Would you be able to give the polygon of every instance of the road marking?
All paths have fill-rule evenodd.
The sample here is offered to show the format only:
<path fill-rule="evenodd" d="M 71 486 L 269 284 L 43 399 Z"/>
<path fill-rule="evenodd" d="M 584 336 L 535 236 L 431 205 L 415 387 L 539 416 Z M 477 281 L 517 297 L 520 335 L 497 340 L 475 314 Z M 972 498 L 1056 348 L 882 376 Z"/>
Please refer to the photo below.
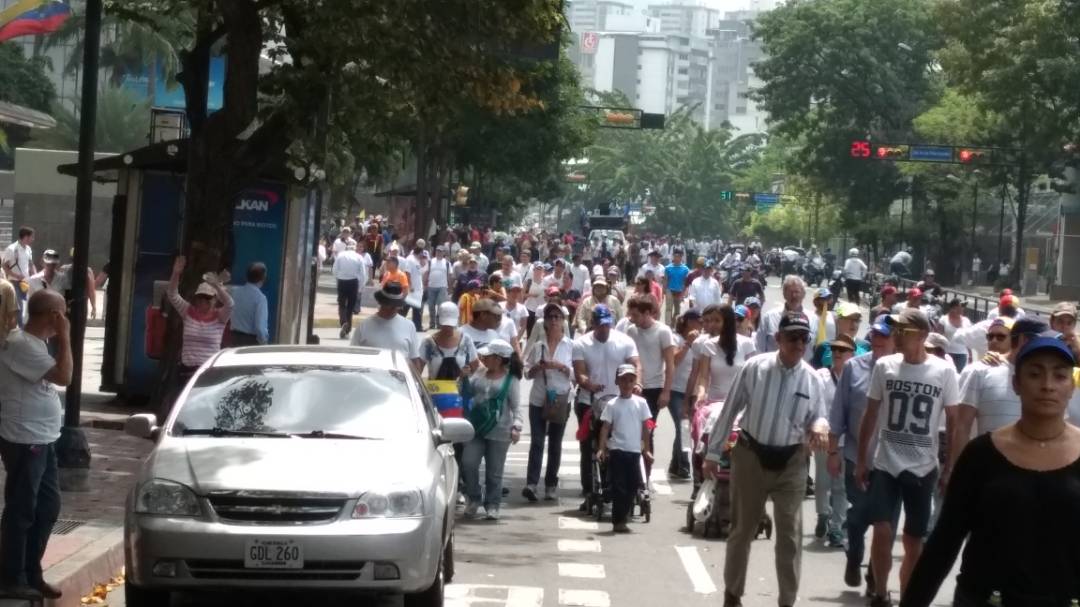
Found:
<path fill-rule="evenodd" d="M 695 592 L 703 594 L 712 594 L 718 591 L 710 576 L 695 546 L 676 546 L 675 548 L 686 572 L 692 583 Z"/>
<path fill-rule="evenodd" d="M 558 550 L 562 552 L 601 552 L 601 545 L 599 541 L 593 540 L 578 540 L 560 539 L 557 544 Z"/>
<path fill-rule="evenodd" d="M 558 568 L 559 576 L 564 577 L 584 578 L 593 579 L 602 579 L 606 577 L 605 565 L 570 563 L 559 563 Z"/>
<path fill-rule="evenodd" d="M 599 523 L 595 521 L 586 520 L 574 517 L 559 517 L 558 522 L 558 529 L 573 530 L 599 531 Z"/>
<path fill-rule="evenodd" d="M 592 590 L 569 590 L 559 589 L 559 605 L 573 607 L 610 607 L 610 598 L 607 592 Z"/>
<path fill-rule="evenodd" d="M 482 585 L 478 584 L 450 584 L 445 587 L 444 595 L 447 607 L 461 607 L 501 605 L 507 607 L 543 607 L 544 592 L 542 588 L 534 587 Z"/>

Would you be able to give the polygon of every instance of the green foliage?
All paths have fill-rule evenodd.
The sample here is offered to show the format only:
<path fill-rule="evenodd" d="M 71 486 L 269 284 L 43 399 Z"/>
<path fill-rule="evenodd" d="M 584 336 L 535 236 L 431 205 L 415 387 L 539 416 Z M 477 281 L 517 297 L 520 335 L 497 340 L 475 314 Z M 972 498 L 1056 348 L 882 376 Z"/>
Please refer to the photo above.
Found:
<path fill-rule="evenodd" d="M 56 98 L 55 88 L 44 72 L 44 63 L 39 60 L 24 57 L 21 45 L 9 42 L 0 43 L 0 101 L 5 101 L 47 113 Z"/>
<path fill-rule="evenodd" d="M 149 104 L 136 99 L 124 89 L 105 87 L 100 91 L 98 99 L 95 142 L 96 152 L 111 153 L 121 153 L 147 145 L 151 118 Z M 70 110 L 57 103 L 51 112 L 58 125 L 52 129 L 36 131 L 33 144 L 46 149 L 73 150 L 78 149 L 79 131 L 79 118 Z"/>

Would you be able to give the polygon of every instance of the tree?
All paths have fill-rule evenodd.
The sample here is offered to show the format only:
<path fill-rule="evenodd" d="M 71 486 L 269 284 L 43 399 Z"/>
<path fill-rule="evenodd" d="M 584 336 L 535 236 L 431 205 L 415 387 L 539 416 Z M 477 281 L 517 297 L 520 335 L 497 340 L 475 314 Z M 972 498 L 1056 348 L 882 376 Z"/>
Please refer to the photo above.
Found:
<path fill-rule="evenodd" d="M 44 63 L 39 60 L 25 57 L 21 46 L 12 42 L 0 43 L 0 100 L 47 113 L 57 97 L 55 88 L 44 72 Z M 10 168 L 14 160 L 8 154 L 9 150 L 22 144 L 29 139 L 29 129 L 25 127 L 0 124 L 0 168 Z"/>
<path fill-rule="evenodd" d="M 941 62 L 951 83 L 964 93 L 978 96 L 988 111 L 1000 117 L 1000 127 L 991 136 L 1000 145 L 1020 148 L 1016 178 L 1017 200 L 1014 261 L 1022 260 L 1025 223 L 1033 174 L 1051 171 L 1055 162 L 1063 158 L 1063 145 L 1076 141 L 1080 130 L 1080 101 L 1075 92 L 1076 82 L 1080 81 L 1080 62 L 1076 3 L 1057 0 L 1004 0 L 988 3 L 971 0 L 949 0 L 939 3 L 936 15 L 949 42 L 941 54 Z M 1022 264 L 1013 262 L 1012 283 L 1018 282 Z"/>
<path fill-rule="evenodd" d="M 96 124 L 95 147 L 97 152 L 120 153 L 147 145 L 151 118 L 149 103 L 136 99 L 124 89 L 105 87 L 99 93 Z M 52 116 L 58 121 L 55 128 L 40 131 L 33 139 L 34 144 L 47 149 L 77 150 L 79 137 L 79 119 L 74 112 L 58 103 L 53 106 Z"/>
<path fill-rule="evenodd" d="M 893 2 L 866 2 L 862 0 L 819 0 L 812 2 L 788 2 L 759 18 L 754 34 L 762 41 L 766 58 L 754 66 L 756 75 L 765 82 L 755 95 L 771 119 L 770 134 L 783 137 L 797 147 L 789 166 L 793 172 L 813 179 L 822 189 L 848 201 L 843 223 L 871 243 L 880 237 L 881 215 L 904 189 L 896 166 L 851 159 L 849 152 L 851 140 L 871 138 L 880 141 L 909 141 L 913 135 L 911 122 L 938 98 L 938 79 L 934 71 L 934 51 L 941 46 L 937 27 L 929 0 L 900 0 Z"/>

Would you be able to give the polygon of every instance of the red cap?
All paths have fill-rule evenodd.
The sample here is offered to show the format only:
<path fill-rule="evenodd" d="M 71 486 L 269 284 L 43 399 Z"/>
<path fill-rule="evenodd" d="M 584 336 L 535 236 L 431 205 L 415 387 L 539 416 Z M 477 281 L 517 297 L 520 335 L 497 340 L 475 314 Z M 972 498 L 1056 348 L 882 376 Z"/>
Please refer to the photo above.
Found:
<path fill-rule="evenodd" d="M 1001 297 L 1004 298 L 1004 297 L 1013 295 L 1012 289 L 1008 288 L 1004 288 L 1001 292 Z"/>
<path fill-rule="evenodd" d="M 556 286 L 550 286 L 546 292 L 546 296 L 557 296 L 561 295 L 561 290 Z"/>
<path fill-rule="evenodd" d="M 923 294 L 922 290 L 918 288 L 911 288 L 907 293 L 908 299 L 913 299 L 922 298 Z"/>
<path fill-rule="evenodd" d="M 882 296 L 895 294 L 897 291 L 896 287 L 892 285 L 885 285 L 881 290 L 881 294 Z"/>

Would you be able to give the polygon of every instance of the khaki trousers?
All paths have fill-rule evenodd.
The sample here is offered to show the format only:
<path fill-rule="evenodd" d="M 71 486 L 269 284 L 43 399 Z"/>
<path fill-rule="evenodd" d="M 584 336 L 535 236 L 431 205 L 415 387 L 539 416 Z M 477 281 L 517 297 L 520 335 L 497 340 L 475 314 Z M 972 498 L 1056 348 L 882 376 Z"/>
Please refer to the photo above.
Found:
<path fill-rule="evenodd" d="M 751 546 L 764 513 L 767 499 L 772 498 L 774 522 L 776 571 L 779 584 L 779 605 L 793 605 L 796 601 L 801 570 L 802 536 L 802 506 L 806 489 L 806 454 L 801 451 L 793 455 L 784 470 L 774 471 L 765 469 L 754 452 L 740 441 L 733 449 L 730 487 L 732 528 L 727 542 L 724 577 L 726 592 L 737 597 L 742 597 L 745 591 L 747 569 Z"/>

